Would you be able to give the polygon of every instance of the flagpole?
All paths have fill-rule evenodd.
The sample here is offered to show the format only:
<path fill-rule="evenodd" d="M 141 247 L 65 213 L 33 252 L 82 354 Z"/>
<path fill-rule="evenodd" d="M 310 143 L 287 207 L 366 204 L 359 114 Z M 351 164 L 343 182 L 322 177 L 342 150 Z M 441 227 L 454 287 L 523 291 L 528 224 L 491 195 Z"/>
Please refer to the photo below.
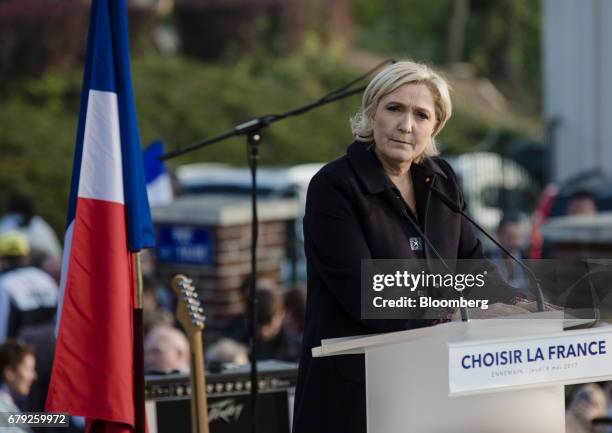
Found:
<path fill-rule="evenodd" d="M 134 385 L 135 433 L 145 433 L 146 427 L 145 422 L 144 373 L 144 347 L 143 300 L 143 287 L 141 257 L 140 251 L 132 254 L 134 266 L 135 292 L 135 303 L 133 311 L 134 347 Z"/>

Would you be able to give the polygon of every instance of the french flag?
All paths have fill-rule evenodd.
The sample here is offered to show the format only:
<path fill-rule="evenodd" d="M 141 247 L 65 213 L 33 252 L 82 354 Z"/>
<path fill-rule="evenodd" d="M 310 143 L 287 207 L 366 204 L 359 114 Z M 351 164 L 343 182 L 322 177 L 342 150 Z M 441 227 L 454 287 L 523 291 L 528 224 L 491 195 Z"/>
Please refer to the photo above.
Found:
<path fill-rule="evenodd" d="M 140 371 L 134 360 L 134 340 L 133 319 L 135 274 L 132 265 L 132 253 L 155 245 L 147 196 L 131 81 L 127 24 L 126 0 L 92 0 L 80 113 L 78 125 L 60 285 L 62 292 L 58 310 L 56 347 L 51 380 L 45 410 L 87 417 L 89 432 L 131 432 L 135 426 L 134 371 Z"/>
<path fill-rule="evenodd" d="M 174 196 L 171 177 L 164 163 L 160 158 L 164 153 L 164 146 L 162 140 L 156 140 L 148 145 L 142 152 L 149 205 L 154 206 L 170 204 L 173 200 Z"/>

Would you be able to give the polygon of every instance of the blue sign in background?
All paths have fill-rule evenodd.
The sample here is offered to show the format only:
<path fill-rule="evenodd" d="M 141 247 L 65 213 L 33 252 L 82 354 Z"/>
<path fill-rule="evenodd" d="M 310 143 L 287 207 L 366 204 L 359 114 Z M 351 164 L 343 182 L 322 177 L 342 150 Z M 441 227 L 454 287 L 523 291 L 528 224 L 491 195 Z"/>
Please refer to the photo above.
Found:
<path fill-rule="evenodd" d="M 156 226 L 157 238 L 157 260 L 161 262 L 170 263 L 186 264 L 209 265 L 213 264 L 212 237 L 209 229 L 204 227 L 192 226 L 173 224 L 162 224 Z"/>

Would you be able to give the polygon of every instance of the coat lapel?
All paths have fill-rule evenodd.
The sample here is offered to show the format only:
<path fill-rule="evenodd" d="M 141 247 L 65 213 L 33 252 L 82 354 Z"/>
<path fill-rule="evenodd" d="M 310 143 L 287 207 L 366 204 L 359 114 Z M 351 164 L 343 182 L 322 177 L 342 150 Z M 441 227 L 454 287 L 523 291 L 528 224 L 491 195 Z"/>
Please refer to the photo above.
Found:
<path fill-rule="evenodd" d="M 430 188 L 439 182 L 448 178 L 447 174 L 442 170 L 434 158 L 428 158 L 420 164 L 413 164 L 411 168 L 411 174 L 416 195 L 419 224 L 425 234 L 434 245 L 441 245 L 445 242 L 441 234 L 446 229 L 442 226 L 445 222 L 440 220 L 442 210 L 436 200 L 432 200 Z M 381 164 L 376 157 L 369 144 L 355 141 L 347 150 L 348 159 L 360 183 L 369 194 L 379 194 L 385 192 L 386 199 L 395 209 L 397 204 L 391 191 L 393 185 L 385 173 Z M 424 255 L 426 259 L 437 259 L 436 255 L 432 250 L 428 242 L 423 240 Z M 403 218 L 402 209 L 398 209 L 399 217 Z"/>

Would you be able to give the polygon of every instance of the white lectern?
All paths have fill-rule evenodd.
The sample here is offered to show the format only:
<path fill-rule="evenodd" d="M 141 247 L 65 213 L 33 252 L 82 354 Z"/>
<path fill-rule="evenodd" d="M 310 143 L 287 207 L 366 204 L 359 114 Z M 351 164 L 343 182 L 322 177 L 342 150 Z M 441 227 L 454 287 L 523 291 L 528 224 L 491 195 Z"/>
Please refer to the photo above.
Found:
<path fill-rule="evenodd" d="M 364 353 L 365 358 L 368 433 L 565 433 L 564 384 L 612 379 L 612 326 L 563 332 L 563 321 L 548 313 L 537 313 L 521 318 L 490 319 L 447 323 L 427 328 L 377 335 L 324 340 L 321 346 L 313 349 L 314 357 Z M 508 364 L 509 357 L 497 356 L 497 365 L 484 366 L 503 351 L 515 353 L 514 363 Z M 570 350 L 574 355 L 578 346 L 587 351 L 587 355 L 564 357 Z M 479 360 L 474 368 L 472 354 Z"/>

